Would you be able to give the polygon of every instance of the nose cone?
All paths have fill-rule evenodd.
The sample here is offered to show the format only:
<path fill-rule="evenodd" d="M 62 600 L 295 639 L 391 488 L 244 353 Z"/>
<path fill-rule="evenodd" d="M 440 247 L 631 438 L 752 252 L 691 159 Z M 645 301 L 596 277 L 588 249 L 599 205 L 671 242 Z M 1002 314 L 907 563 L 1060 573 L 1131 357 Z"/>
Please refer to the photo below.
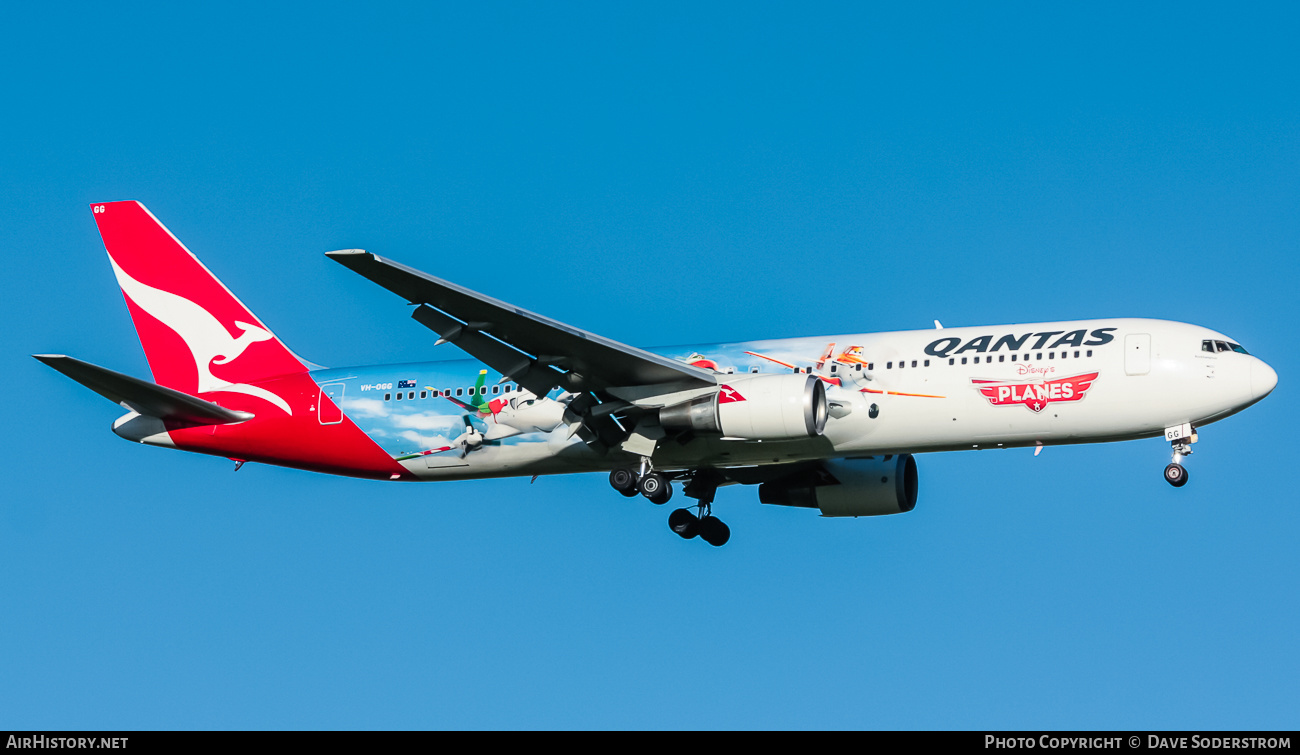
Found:
<path fill-rule="evenodd" d="M 1250 376 L 1251 389 L 1253 397 L 1258 400 L 1269 394 L 1277 384 L 1277 374 L 1272 368 L 1261 360 L 1255 359 L 1251 367 Z"/>

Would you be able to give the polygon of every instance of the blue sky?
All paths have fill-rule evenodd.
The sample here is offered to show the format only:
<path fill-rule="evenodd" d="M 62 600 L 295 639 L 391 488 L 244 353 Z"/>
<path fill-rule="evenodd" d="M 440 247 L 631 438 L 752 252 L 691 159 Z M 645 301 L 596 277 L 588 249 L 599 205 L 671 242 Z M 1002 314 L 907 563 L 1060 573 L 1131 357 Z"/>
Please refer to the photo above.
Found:
<path fill-rule="evenodd" d="M 1046 6 L 1039 4 L 469 4 L 232 4 L 207 8 L 141 4 L 9 7 L 0 37 L 0 164 L 4 391 L 11 397 L 0 447 L 9 463 L 0 517 L 0 728 L 1297 728 L 1300 703 L 1294 465 L 1297 246 L 1300 242 L 1300 14 L 1293 3 Z M 87 206 L 92 201 L 140 199 L 297 353 L 328 366 L 450 357 L 391 295 L 324 258 L 324 250 L 361 247 L 611 338 L 643 346 L 898 329 L 1111 316 L 1178 319 L 1220 329 L 1275 366 L 1281 383 L 1260 406 L 1204 429 L 1183 490 L 1163 483 L 1164 442 L 921 456 L 918 508 L 905 516 L 842 521 L 759 504 L 754 489 L 724 489 L 715 507 L 734 533 L 721 550 L 671 535 L 663 508 L 616 495 L 600 475 L 398 486 L 327 477 L 131 445 L 108 432 L 117 409 L 26 356 L 57 351 L 144 377 L 149 373 Z"/>

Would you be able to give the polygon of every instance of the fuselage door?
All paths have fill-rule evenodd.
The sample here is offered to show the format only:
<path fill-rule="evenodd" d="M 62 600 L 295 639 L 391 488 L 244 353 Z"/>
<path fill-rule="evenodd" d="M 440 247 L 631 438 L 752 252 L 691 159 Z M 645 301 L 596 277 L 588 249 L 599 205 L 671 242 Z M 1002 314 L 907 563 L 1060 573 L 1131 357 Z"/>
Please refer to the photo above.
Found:
<path fill-rule="evenodd" d="M 1151 360 L 1151 334 L 1128 334 L 1125 339 L 1125 371 L 1128 376 L 1145 375 L 1150 372 Z"/>
<path fill-rule="evenodd" d="M 317 404 L 317 410 L 319 422 L 324 425 L 341 423 L 343 418 L 341 403 L 344 393 L 344 383 L 337 383 L 320 386 L 320 394 Z"/>

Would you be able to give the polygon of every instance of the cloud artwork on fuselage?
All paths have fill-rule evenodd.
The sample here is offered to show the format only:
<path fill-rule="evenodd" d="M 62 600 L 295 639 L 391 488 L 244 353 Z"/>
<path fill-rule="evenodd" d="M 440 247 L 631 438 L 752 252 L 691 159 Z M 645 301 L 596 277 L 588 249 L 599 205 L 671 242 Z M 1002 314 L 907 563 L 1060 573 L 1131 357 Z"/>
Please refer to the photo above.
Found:
<path fill-rule="evenodd" d="M 446 373 L 421 375 L 418 379 L 405 380 L 408 386 L 425 385 L 424 389 L 398 401 L 392 391 L 355 397 L 350 382 L 362 383 L 362 379 L 334 378 L 325 370 L 317 380 L 322 384 L 343 383 L 345 387 L 341 405 L 348 416 L 383 449 L 396 459 L 403 460 L 439 453 L 457 452 L 463 458 L 478 450 L 544 442 L 563 424 L 564 410 L 576 394 L 556 390 L 542 398 L 511 384 L 507 393 L 501 384 L 485 390 L 483 385 L 485 372 L 479 372 L 472 397 L 464 386 L 471 381 L 447 379 Z M 463 391 L 461 398 L 442 393 L 458 391 L 457 386 Z M 344 370 L 352 376 L 359 370 Z M 422 367 L 438 367 L 437 362 Z M 387 382 L 368 378 L 382 385 Z M 449 390 L 438 385 L 452 386 Z"/>
<path fill-rule="evenodd" d="M 472 462 L 478 451 L 495 448 L 494 463 L 509 459 L 512 447 L 530 444 L 583 446 L 576 434 L 577 417 L 565 418 L 566 409 L 579 394 L 558 389 L 539 397 L 470 362 L 450 362 L 400 366 L 404 378 L 398 380 L 378 373 L 357 377 L 359 369 L 328 370 L 313 374 L 321 385 L 340 382 L 347 384 L 341 405 L 348 416 L 394 458 L 402 461 L 439 454 L 457 455 Z M 827 386 L 866 394 L 942 398 L 937 394 L 892 390 L 907 383 L 906 379 L 885 379 L 880 373 L 883 366 L 869 360 L 865 346 L 855 344 L 836 350 L 835 343 L 816 338 L 780 342 L 758 341 L 679 348 L 651 349 L 655 353 L 723 375 L 741 375 L 807 372 L 820 378 Z M 399 383 L 407 389 L 398 401 L 393 390 L 377 391 L 372 387 Z M 449 371 L 425 372 L 455 366 L 464 368 L 457 378 Z M 423 392 L 409 398 L 411 386 L 423 386 Z M 334 372 L 347 373 L 347 378 L 334 377 Z"/>

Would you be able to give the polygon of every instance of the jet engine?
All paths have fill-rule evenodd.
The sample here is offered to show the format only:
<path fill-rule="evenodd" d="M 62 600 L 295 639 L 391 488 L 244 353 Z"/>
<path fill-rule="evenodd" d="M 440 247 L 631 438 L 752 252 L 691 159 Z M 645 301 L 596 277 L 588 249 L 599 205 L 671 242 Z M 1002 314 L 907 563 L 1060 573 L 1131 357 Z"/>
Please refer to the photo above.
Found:
<path fill-rule="evenodd" d="M 830 517 L 851 516 L 873 516 L 908 512 L 914 508 L 918 493 L 918 479 L 916 463 L 912 455 L 903 454 L 824 461 L 816 468 L 758 486 L 761 503 L 821 509 L 821 515 Z"/>
<path fill-rule="evenodd" d="M 825 389 L 820 379 L 812 374 L 798 373 L 779 375 L 728 375 L 715 392 L 685 402 L 660 409 L 659 422 L 666 430 L 717 433 L 725 436 L 756 440 L 783 440 L 816 437 L 824 431 L 828 409 Z"/>

